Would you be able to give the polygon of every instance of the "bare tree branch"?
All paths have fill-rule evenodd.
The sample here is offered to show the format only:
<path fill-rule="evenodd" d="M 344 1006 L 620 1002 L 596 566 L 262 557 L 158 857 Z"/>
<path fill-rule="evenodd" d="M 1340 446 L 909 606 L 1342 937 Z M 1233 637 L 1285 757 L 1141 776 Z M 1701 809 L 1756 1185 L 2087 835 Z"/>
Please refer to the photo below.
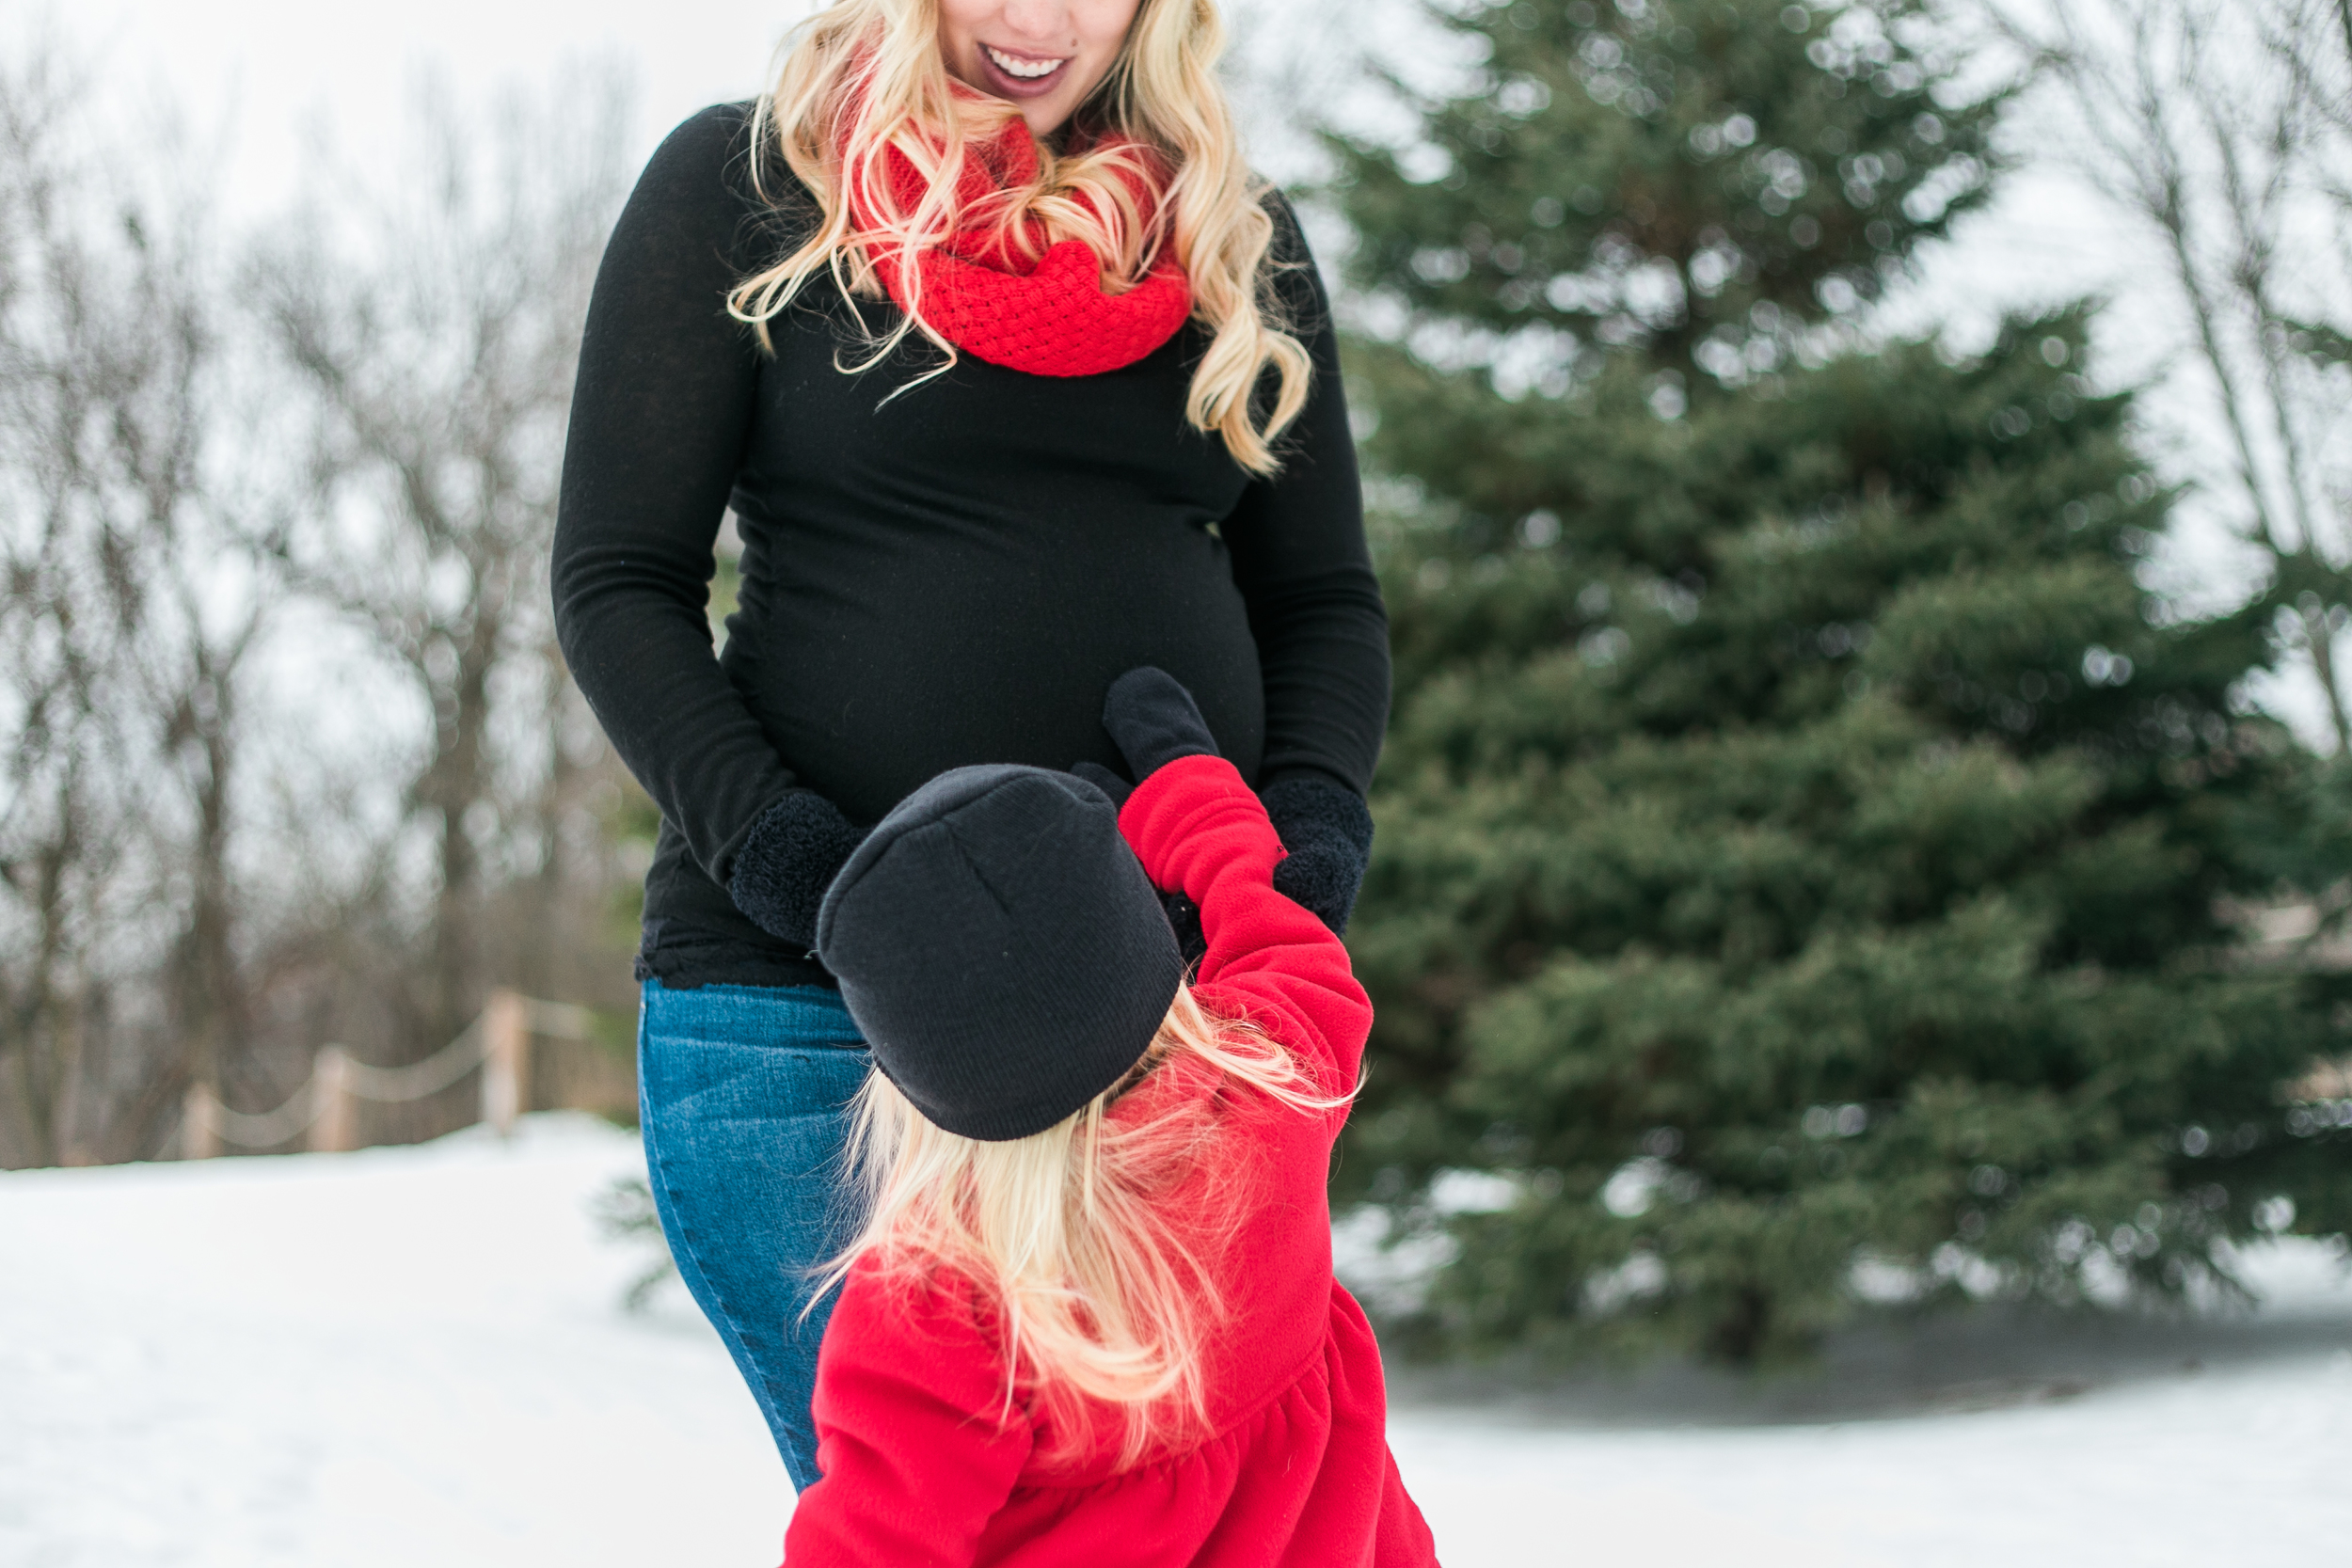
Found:
<path fill-rule="evenodd" d="M 2078 167 L 2090 183 L 2155 238 L 2228 452 L 2213 492 L 2232 499 L 2243 534 L 2271 560 L 2267 594 L 2291 651 L 2300 655 L 2320 690 L 2337 753 L 2352 756 L 2352 693 L 2342 640 L 2352 614 L 2352 524 L 2343 502 L 2352 480 L 2339 454 L 2352 435 L 2344 378 L 2322 352 L 2352 291 L 2344 241 L 2352 237 L 2352 106 L 2344 68 L 2323 65 L 2342 1 L 2279 0 L 2059 0 L 2029 20 L 1994 5 L 1996 29 L 2036 61 L 2079 136 Z"/>
<path fill-rule="evenodd" d="M 251 268 L 251 294 L 284 360 L 305 379 L 321 411 L 312 463 L 319 488 L 313 518 L 282 541 L 282 557 L 296 581 L 365 628 L 424 698 L 434 718 L 427 750 L 405 790 L 409 812 L 433 833 L 437 867 L 431 987 L 418 1049 L 430 1049 L 472 1012 L 485 983 L 480 919 L 503 822 L 525 803 L 513 798 L 514 751 L 547 732 L 548 719 L 503 712 L 501 693 L 535 689 L 504 673 L 539 657 L 546 638 L 545 564 L 553 527 L 557 467 L 580 325 L 602 241 L 626 185 L 615 132 L 628 121 L 620 78 L 591 74 L 538 103 L 513 95 L 479 126 L 430 89 L 422 100 L 427 151 L 403 184 L 382 188 L 345 171 L 328 175 L 336 207 L 314 206 L 293 242 L 263 248 Z"/>
<path fill-rule="evenodd" d="M 231 606 L 218 594 L 223 546 L 234 544 L 208 469 L 222 358 L 198 186 L 169 167 L 179 202 L 159 201 L 74 137 L 65 75 L 54 55 L 39 55 L 0 75 L 0 725 L 11 742 L 0 790 L 0 992 L 8 1019 L 0 1052 L 13 1079 L 0 1154 L 14 1161 L 129 1157 L 192 1073 L 210 1073 L 238 1007 L 227 851 L 238 739 L 232 720 L 238 671 L 268 610 L 260 594 Z M 162 950 L 193 942 L 207 949 L 204 988 L 178 998 L 176 1030 L 142 1029 L 125 1011 Z"/>

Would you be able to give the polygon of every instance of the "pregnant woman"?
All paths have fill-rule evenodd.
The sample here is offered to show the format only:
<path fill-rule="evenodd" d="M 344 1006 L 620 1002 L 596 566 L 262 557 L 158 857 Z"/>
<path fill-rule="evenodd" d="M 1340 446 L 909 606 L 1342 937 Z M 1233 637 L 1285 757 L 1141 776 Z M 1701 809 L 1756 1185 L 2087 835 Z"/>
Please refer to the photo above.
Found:
<path fill-rule="evenodd" d="M 840 1190 L 844 1114 L 869 1059 L 832 979 L 811 953 L 818 898 L 869 826 L 934 774 L 966 764 L 1120 765 L 1100 716 L 1110 682 L 1139 664 L 1163 668 L 1193 692 L 1220 750 L 1260 793 L 1287 850 L 1276 885 L 1342 927 L 1371 841 L 1363 800 L 1387 713 L 1387 626 L 1362 537 L 1359 493 L 1327 305 L 1292 213 L 1248 173 L 1212 67 L 1222 39 L 1212 0 L 838 0 L 796 34 L 771 95 L 692 117 L 656 153 L 612 235 L 589 310 L 565 461 L 552 578 L 562 644 L 580 688 L 663 819 L 644 908 L 640 1071 L 650 1181 L 678 1269 L 759 1400 L 796 1486 L 817 1479 L 809 1402 L 823 1308 L 803 1320 L 815 1266 L 856 1231 Z M 707 613 L 715 537 L 731 508 L 742 541 L 740 596 L 715 657 Z"/>

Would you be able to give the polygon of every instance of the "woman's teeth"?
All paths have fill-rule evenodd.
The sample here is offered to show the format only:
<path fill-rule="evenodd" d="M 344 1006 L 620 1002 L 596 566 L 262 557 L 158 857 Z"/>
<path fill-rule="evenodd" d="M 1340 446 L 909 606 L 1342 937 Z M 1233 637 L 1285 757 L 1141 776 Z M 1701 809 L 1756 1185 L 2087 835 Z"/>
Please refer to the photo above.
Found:
<path fill-rule="evenodd" d="M 1025 80 L 1040 79 L 1050 74 L 1066 62 L 1062 59 L 1038 60 L 1025 60 L 1005 54 L 992 47 L 983 45 L 984 49 L 993 62 L 1009 75 Z"/>

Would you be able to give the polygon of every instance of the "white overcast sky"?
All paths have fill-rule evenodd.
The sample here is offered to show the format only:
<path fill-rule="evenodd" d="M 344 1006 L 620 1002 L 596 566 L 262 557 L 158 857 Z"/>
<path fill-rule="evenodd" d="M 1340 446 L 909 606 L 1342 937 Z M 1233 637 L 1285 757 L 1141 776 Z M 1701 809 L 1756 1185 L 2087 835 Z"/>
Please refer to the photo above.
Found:
<path fill-rule="evenodd" d="M 301 171 L 307 145 L 324 116 L 354 152 L 390 141 L 420 71 L 444 71 L 463 97 L 479 94 L 508 79 L 543 85 L 565 61 L 609 53 L 634 62 L 639 87 L 637 140 L 648 153 L 660 132 L 706 103 L 751 96 L 762 86 L 776 41 L 804 8 L 794 0 L 404 0 L 394 4 L 352 4 L 325 0 L 77 0 L 50 9 L 51 19 L 102 71 L 114 97 L 152 85 L 182 105 L 200 140 L 218 129 L 229 135 L 223 197 L 240 215 L 264 213 L 288 199 Z"/>

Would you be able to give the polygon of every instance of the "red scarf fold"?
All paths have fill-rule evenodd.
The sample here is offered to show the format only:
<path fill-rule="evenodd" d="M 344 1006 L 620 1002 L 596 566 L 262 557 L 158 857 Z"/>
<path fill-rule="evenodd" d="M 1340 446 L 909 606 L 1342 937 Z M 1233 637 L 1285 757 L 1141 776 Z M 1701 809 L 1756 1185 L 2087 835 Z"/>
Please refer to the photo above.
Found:
<path fill-rule="evenodd" d="M 992 225 L 959 229 L 944 244 L 918 251 L 921 316 L 930 326 L 959 348 L 991 363 L 1033 374 L 1079 377 L 1122 368 L 1145 357 L 1171 339 L 1191 312 L 1186 275 L 1168 249 L 1135 288 L 1114 297 L 1102 290 L 1102 262 L 1089 244 L 1073 238 L 1046 247 L 1042 220 L 1023 219 L 1037 257 L 1034 261 Z M 998 191 L 1037 179 L 1038 150 L 1025 122 L 1016 115 L 993 137 L 972 146 L 962 163 L 956 194 L 960 212 L 976 213 Z M 883 169 L 901 211 L 911 211 L 927 194 L 929 182 L 895 143 L 882 150 Z M 905 309 L 907 295 L 897 249 L 877 249 L 875 267 L 892 300 Z M 863 230 L 882 228 L 856 182 L 850 182 L 850 220 Z M 1147 213 L 1160 193 L 1139 189 Z"/>

